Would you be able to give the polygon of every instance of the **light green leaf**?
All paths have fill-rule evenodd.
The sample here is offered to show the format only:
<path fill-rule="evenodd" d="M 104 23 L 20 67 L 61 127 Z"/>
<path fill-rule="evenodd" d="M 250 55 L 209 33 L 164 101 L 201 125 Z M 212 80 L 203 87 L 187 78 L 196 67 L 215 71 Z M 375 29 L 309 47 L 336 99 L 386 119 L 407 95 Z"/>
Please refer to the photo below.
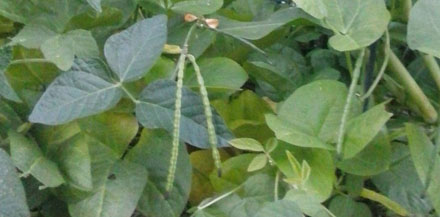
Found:
<path fill-rule="evenodd" d="M 298 7 L 302 9 L 309 14 L 318 19 L 322 19 L 327 16 L 327 10 L 324 3 L 322 3 L 326 0 L 294 0 L 297 6 Z"/>
<path fill-rule="evenodd" d="M 238 139 L 233 139 L 229 141 L 229 144 L 234 147 L 243 150 L 259 152 L 263 152 L 264 150 L 263 145 L 262 147 L 261 143 L 254 139 L 250 138 L 236 138 Z"/>
<path fill-rule="evenodd" d="M 327 144 L 336 142 L 337 130 L 340 124 L 347 93 L 347 89 L 345 85 L 337 81 L 325 80 L 319 80 L 303 86 L 297 89 L 283 104 L 279 109 L 278 116 L 270 115 L 266 115 L 266 120 L 269 126 L 275 133 L 278 139 L 282 140 L 297 146 L 306 147 L 311 147 L 329 149 L 333 149 L 333 147 Z M 359 113 L 360 107 L 358 100 L 353 100 L 352 111 L 350 112 L 349 119 Z"/>
<path fill-rule="evenodd" d="M 10 140 L 11 152 L 12 159 L 16 167 L 17 167 L 22 171 L 24 175 L 32 174 L 35 178 L 43 184 L 48 187 L 56 187 L 64 183 L 64 179 L 59 170 L 58 166 L 52 161 L 46 158 L 36 143 L 30 140 L 24 136 L 13 131 L 9 131 L 8 135 Z"/>
<path fill-rule="evenodd" d="M 267 35 L 271 32 L 280 27 L 294 20 L 306 16 L 301 10 L 293 8 L 285 8 L 287 9 L 282 9 L 274 13 L 269 17 L 265 20 L 261 21 L 248 22 L 244 22 L 232 20 L 225 17 L 216 17 L 219 19 L 219 23 L 218 30 L 227 34 L 246 39 L 255 40 L 262 38 Z"/>
<path fill-rule="evenodd" d="M 360 152 L 352 158 L 341 161 L 336 162 L 338 168 L 348 173 L 361 176 L 369 176 L 376 175 L 380 173 L 384 172 L 390 169 L 391 159 L 391 145 L 387 136 L 386 132 L 380 132 L 375 139 L 371 142 Z"/>
<path fill-rule="evenodd" d="M 167 17 L 163 15 L 159 15 L 154 17 L 140 21 L 129 28 L 110 37 L 106 42 L 104 48 L 104 54 L 111 69 L 118 75 L 121 82 L 125 82 L 137 80 L 149 71 L 161 54 L 167 38 Z"/>
<path fill-rule="evenodd" d="M 251 174 L 247 172 L 247 168 L 250 163 L 256 155 L 254 154 L 242 154 L 237 156 L 230 158 L 223 162 L 222 163 L 222 176 L 218 178 L 218 174 L 216 170 L 213 170 L 209 176 L 212 185 L 217 192 L 224 192 L 229 191 L 233 189 L 246 181 L 246 180 Z"/>
<path fill-rule="evenodd" d="M 185 1 L 180 1 L 174 4 L 171 8 L 174 11 L 180 13 L 190 13 L 195 15 L 199 15 L 211 14 L 215 12 L 220 9 L 223 5 L 223 0 L 183 0 Z"/>
<path fill-rule="evenodd" d="M 62 74 L 51 84 L 36 104 L 29 118 L 30 122 L 52 125 L 56 125 L 66 123 L 75 119 L 92 115 L 102 112 L 112 107 L 118 102 L 122 95 L 122 91 L 117 87 L 120 85 L 110 83 L 95 75 L 81 71 L 70 71 Z"/>
<path fill-rule="evenodd" d="M 198 210 L 190 217 L 228 217 L 227 215 L 219 210 L 211 208 L 204 208 L 206 209 Z"/>
<path fill-rule="evenodd" d="M 25 25 L 21 31 L 13 38 L 12 37 L 11 45 L 14 45 L 19 44 L 27 48 L 35 49 L 39 49 L 42 44 L 49 39 L 54 37 L 58 34 L 45 26 L 33 24 L 28 24 L 30 25 Z"/>
<path fill-rule="evenodd" d="M 179 217 L 184 209 L 188 199 L 191 185 L 191 166 L 188 154 L 184 145 L 180 146 L 179 150 L 177 166 L 173 188 L 167 199 L 164 196 L 166 189 L 167 174 L 172 147 L 172 138 L 165 130 L 143 130 L 139 143 L 127 154 L 126 159 L 131 162 L 137 163 L 144 166 L 148 171 L 149 176 L 147 184 L 143 192 L 140 200 L 138 204 L 138 210 L 146 216 Z"/>
<path fill-rule="evenodd" d="M 329 212 L 325 206 L 321 204 L 320 200 L 313 195 L 301 190 L 291 189 L 286 194 L 284 198 L 284 200 L 290 200 L 294 202 L 298 205 L 302 212 L 310 216 L 314 216 L 319 213 L 322 212 Z"/>
<path fill-rule="evenodd" d="M 41 45 L 41 49 L 46 59 L 54 63 L 59 68 L 65 71 L 70 69 L 74 61 L 75 55 L 79 57 L 95 57 L 99 55 L 99 51 L 98 46 L 90 31 L 82 30 L 74 30 L 64 34 L 60 34 L 53 37 L 47 40 Z"/>
<path fill-rule="evenodd" d="M 356 202 L 354 200 L 347 196 L 335 196 L 337 197 L 333 198 L 329 206 L 330 211 L 336 216 L 339 217 L 372 217 L 372 214 L 369 208 L 366 204 L 362 203 Z"/>
<path fill-rule="evenodd" d="M 440 58 L 440 13 L 437 12 L 440 11 L 440 2 L 436 0 L 420 0 L 416 2 L 411 10 L 410 15 L 408 26 L 408 31 L 407 38 L 408 44 L 411 49 L 416 49 L 423 52 L 433 55 Z"/>
<path fill-rule="evenodd" d="M 88 191 L 92 190 L 93 187 L 91 169 L 91 158 L 89 153 L 88 144 L 86 140 L 83 135 L 78 135 L 67 141 L 65 145 L 61 149 L 58 154 L 57 158 L 59 159 L 60 168 L 66 176 L 67 183 L 76 188 L 81 190 Z"/>
<path fill-rule="evenodd" d="M 288 200 L 278 200 L 278 201 L 267 203 L 260 209 L 255 217 L 266 217 L 270 216 L 283 217 L 304 217 L 300 209 L 296 203 L 292 201 Z"/>
<path fill-rule="evenodd" d="M 136 119 L 133 114 L 111 112 L 108 112 L 94 116 L 82 119 L 78 121 L 79 126 L 83 132 L 84 132 L 88 135 L 93 137 L 105 144 L 113 150 L 118 156 L 122 156 L 126 150 L 128 146 L 138 132 L 139 127 L 138 123 Z"/>
<path fill-rule="evenodd" d="M 26 197 L 24 189 L 22 184 L 19 178 L 15 168 L 7 153 L 2 149 L 0 149 L 0 207 L 0 217 L 30 217 L 29 209 L 26 201 Z"/>
<path fill-rule="evenodd" d="M 440 159 L 437 153 L 433 154 L 434 150 L 434 146 L 430 140 L 423 131 L 423 129 L 413 124 L 407 124 L 406 129 L 411 157 L 414 163 L 416 170 L 423 185 L 427 185 L 427 180 L 430 168 L 432 169 L 431 173 L 430 182 L 429 186 L 424 186 L 427 187 L 427 193 L 433 207 L 438 211 L 440 210 L 440 182 L 439 184 L 440 176 Z"/>
<path fill-rule="evenodd" d="M 2 47 L 1 49 L 0 47 L 0 96 L 2 96 L 6 98 L 7 99 L 18 102 L 21 102 L 20 98 L 17 95 L 11 86 L 5 74 L 7 68 L 12 58 L 12 52 L 10 48 L 6 47 Z"/>
<path fill-rule="evenodd" d="M 142 92 L 140 96 L 140 103 L 137 104 L 136 109 L 136 116 L 139 122 L 147 128 L 160 128 L 165 129 L 169 132 L 172 132 L 173 128 L 173 120 L 176 86 L 175 82 L 168 80 L 159 80 L 152 83 L 146 88 Z M 194 146 L 201 148 L 209 148 L 208 135 L 204 113 L 203 104 L 200 96 L 196 94 L 187 88 L 183 88 L 182 99 L 182 114 L 180 136 L 182 140 Z M 213 118 L 218 140 L 219 147 L 223 147 L 227 146 L 229 140 L 233 137 L 232 135 L 225 125 L 221 117 L 213 110 Z"/>
<path fill-rule="evenodd" d="M 147 181 L 147 171 L 140 165 L 123 161 L 117 161 L 110 167 L 101 178 L 103 183 L 99 186 L 95 186 L 96 191 L 89 197 L 80 201 L 69 204 L 69 212 L 72 217 L 128 217 L 133 213 Z"/>
<path fill-rule="evenodd" d="M 87 0 L 87 1 L 91 7 L 97 11 L 99 13 L 103 12 L 102 11 L 101 4 L 101 0 Z"/>
<path fill-rule="evenodd" d="M 218 57 L 214 58 L 202 59 L 199 63 L 200 70 L 202 75 L 204 79 L 205 85 L 210 95 L 210 100 L 212 97 L 221 96 L 225 94 L 229 95 L 238 90 L 239 90 L 248 79 L 248 76 L 246 72 L 239 64 L 232 60 L 224 57 Z M 196 75 L 192 67 L 185 72 L 184 85 L 191 87 L 199 88 Z"/>
<path fill-rule="evenodd" d="M 256 171 L 261 169 L 265 167 L 268 161 L 267 156 L 264 154 L 260 154 L 254 157 L 254 158 L 249 165 L 247 171 L 250 172 Z"/>
<path fill-rule="evenodd" d="M 385 31 L 390 20 L 390 15 L 383 0 L 326 0 L 322 2 L 326 5 L 327 15 L 323 21 L 324 25 L 334 31 L 335 35 L 329 39 L 329 43 L 333 48 L 339 51 L 343 51 L 354 50 L 368 46 L 381 37 Z"/>
<path fill-rule="evenodd" d="M 365 148 L 374 138 L 377 134 L 383 127 L 393 114 L 387 112 L 385 109 L 386 102 L 381 104 L 377 105 L 361 115 L 356 117 L 348 122 L 346 134 L 344 140 L 344 148 L 343 155 L 344 159 L 348 159 L 353 157 Z"/>
<path fill-rule="evenodd" d="M 295 178 L 296 176 L 292 169 L 291 165 L 285 151 L 291 152 L 298 162 L 307 161 L 311 169 L 310 177 L 304 184 L 304 189 L 309 194 L 314 196 L 320 202 L 322 202 L 329 198 L 333 190 L 333 184 L 336 178 L 334 172 L 335 172 L 335 168 L 332 155 L 326 150 L 313 148 L 305 149 L 290 145 L 284 142 L 279 142 L 277 147 L 270 155 L 282 173 L 288 178 Z"/>

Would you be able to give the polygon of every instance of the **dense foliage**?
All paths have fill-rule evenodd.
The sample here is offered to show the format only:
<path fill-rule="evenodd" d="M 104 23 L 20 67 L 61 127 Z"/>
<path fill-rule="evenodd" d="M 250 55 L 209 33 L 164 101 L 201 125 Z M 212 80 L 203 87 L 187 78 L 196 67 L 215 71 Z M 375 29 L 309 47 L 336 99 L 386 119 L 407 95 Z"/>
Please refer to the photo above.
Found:
<path fill-rule="evenodd" d="M 183 216 L 206 217 L 301 217 L 440 216 L 440 129 L 438 119 L 440 92 L 440 26 L 440 0 L 174 0 L 0 0 L 0 217 L 176 217 Z"/>

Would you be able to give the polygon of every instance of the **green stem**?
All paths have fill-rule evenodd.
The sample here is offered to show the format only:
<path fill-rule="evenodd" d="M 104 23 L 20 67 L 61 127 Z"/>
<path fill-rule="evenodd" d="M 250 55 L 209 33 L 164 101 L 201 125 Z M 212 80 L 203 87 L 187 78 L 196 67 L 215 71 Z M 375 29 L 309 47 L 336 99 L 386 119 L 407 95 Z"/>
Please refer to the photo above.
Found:
<path fill-rule="evenodd" d="M 410 13 L 412 6 L 412 0 L 403 0 L 402 3 L 402 13 L 403 11 L 402 17 L 403 21 L 407 23 L 409 21 Z"/>
<path fill-rule="evenodd" d="M 437 122 L 438 115 L 435 109 L 430 102 L 427 96 L 423 92 L 419 86 L 399 59 L 392 50 L 389 50 L 390 58 L 388 66 L 388 70 L 392 73 L 393 77 L 403 86 L 410 97 L 414 102 L 426 122 L 431 123 Z"/>
<path fill-rule="evenodd" d="M 422 58 L 431 75 L 439 90 L 440 90 L 440 68 L 435 58 L 431 55 L 422 54 Z"/>
<path fill-rule="evenodd" d="M 20 59 L 14 60 L 10 62 L 11 66 L 13 64 L 18 64 L 35 63 L 53 63 L 51 62 L 50 61 L 46 59 L 34 58 L 30 58 L 28 59 Z"/>
<path fill-rule="evenodd" d="M 337 149 L 337 154 L 338 158 L 342 158 L 342 156 L 344 137 L 346 124 L 351 107 L 352 101 L 359 78 L 361 73 L 361 69 L 365 53 L 365 49 L 361 49 L 359 56 L 356 61 L 355 68 L 353 72 L 353 75 L 346 101 L 344 108 L 340 126 L 339 131 L 336 149 Z"/>
<path fill-rule="evenodd" d="M 350 52 L 348 51 L 345 52 L 346 64 L 348 69 L 351 76 L 353 76 L 353 66 Z"/>
<path fill-rule="evenodd" d="M 384 74 L 389 61 L 389 60 L 390 40 L 388 31 L 386 31 L 385 34 L 386 38 L 386 42 L 384 48 L 384 61 L 378 74 L 376 78 L 373 83 L 368 90 L 361 99 L 363 101 L 369 97 L 372 94 L 379 83 L 381 81 Z"/>
<path fill-rule="evenodd" d="M 278 170 L 276 174 L 275 180 L 274 191 L 274 201 L 278 201 L 279 199 L 279 182 L 281 174 L 282 173 Z"/>
<path fill-rule="evenodd" d="M 201 73 L 200 68 L 197 63 L 195 57 L 192 55 L 187 55 L 188 58 L 194 68 L 199 86 L 199 90 L 202 97 L 203 107 L 204 105 L 204 111 L 206 119 L 208 134 L 209 143 L 212 150 L 212 153 L 215 165 L 218 171 L 218 175 L 220 178 L 221 174 L 221 161 L 219 152 L 217 148 L 218 141 L 217 138 L 214 125 L 213 122 L 213 117 L 211 108 L 209 100 L 208 93 L 205 86 L 203 77 Z"/>
<path fill-rule="evenodd" d="M 210 201 L 209 202 L 200 204 L 197 208 L 198 210 L 202 210 L 221 200 L 231 195 L 240 189 L 243 185 L 241 185 L 228 192 L 215 198 Z"/>
<path fill-rule="evenodd" d="M 120 87 L 124 92 L 130 99 L 131 100 L 136 104 L 138 104 L 140 101 L 135 98 L 128 89 L 125 88 L 123 84 L 120 83 L 118 84 Z"/>
<path fill-rule="evenodd" d="M 193 32 L 196 27 L 196 23 L 190 27 L 190 28 L 185 39 L 181 53 L 178 61 L 176 66 L 177 76 L 176 96 L 175 105 L 174 117 L 173 130 L 173 136 L 171 156 L 170 159 L 168 173 L 166 187 L 167 195 L 170 193 L 173 187 L 177 165 L 179 144 L 180 142 L 180 124 L 181 114 L 182 92 L 185 63 L 185 62 L 188 51 L 188 46 L 189 40 Z"/>

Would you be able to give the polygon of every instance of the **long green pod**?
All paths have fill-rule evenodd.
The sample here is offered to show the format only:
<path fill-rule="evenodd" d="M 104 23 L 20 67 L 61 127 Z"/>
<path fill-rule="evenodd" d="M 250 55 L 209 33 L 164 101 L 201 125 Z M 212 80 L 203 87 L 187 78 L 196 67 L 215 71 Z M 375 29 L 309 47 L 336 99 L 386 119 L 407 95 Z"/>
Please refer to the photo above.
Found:
<path fill-rule="evenodd" d="M 399 59 L 391 49 L 389 52 L 390 57 L 388 66 L 388 70 L 392 73 L 392 77 L 398 81 L 404 88 L 416 105 L 425 121 L 429 123 L 435 123 L 438 118 L 438 114 L 435 109 L 430 102 L 428 98 L 423 92 L 419 86 Z"/>
<path fill-rule="evenodd" d="M 199 86 L 200 93 L 202 98 L 206 120 L 207 128 L 208 129 L 209 143 L 212 150 L 212 154 L 214 161 L 216 167 L 218 171 L 218 176 L 221 176 L 221 161 L 219 152 L 217 148 L 217 144 L 218 142 L 213 121 L 213 117 L 211 108 L 208 95 L 202 74 L 194 56 L 192 55 L 188 55 L 188 60 L 190 61 L 194 68 Z"/>
<path fill-rule="evenodd" d="M 188 50 L 188 43 L 193 31 L 196 27 L 195 23 L 191 27 L 188 32 L 185 40 L 181 52 L 179 59 L 176 66 L 177 76 L 176 97 L 175 102 L 175 106 L 173 126 L 173 137 L 172 148 L 167 178 L 166 189 L 166 193 L 165 198 L 171 192 L 173 187 L 177 165 L 179 147 L 180 139 L 180 125 L 181 115 L 182 93 L 183 81 L 185 65 L 185 61 L 187 56 Z"/>

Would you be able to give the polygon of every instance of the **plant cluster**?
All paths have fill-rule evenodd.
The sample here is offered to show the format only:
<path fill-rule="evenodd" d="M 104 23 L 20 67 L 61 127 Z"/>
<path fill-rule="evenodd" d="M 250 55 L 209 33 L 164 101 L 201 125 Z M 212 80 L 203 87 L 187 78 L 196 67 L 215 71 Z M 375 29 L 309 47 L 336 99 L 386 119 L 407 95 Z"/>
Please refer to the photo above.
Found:
<path fill-rule="evenodd" d="M 440 129 L 438 113 L 440 106 L 440 0 L 202 0 L 0 0 L 0 217 L 238 217 L 305 217 L 440 216 Z"/>

